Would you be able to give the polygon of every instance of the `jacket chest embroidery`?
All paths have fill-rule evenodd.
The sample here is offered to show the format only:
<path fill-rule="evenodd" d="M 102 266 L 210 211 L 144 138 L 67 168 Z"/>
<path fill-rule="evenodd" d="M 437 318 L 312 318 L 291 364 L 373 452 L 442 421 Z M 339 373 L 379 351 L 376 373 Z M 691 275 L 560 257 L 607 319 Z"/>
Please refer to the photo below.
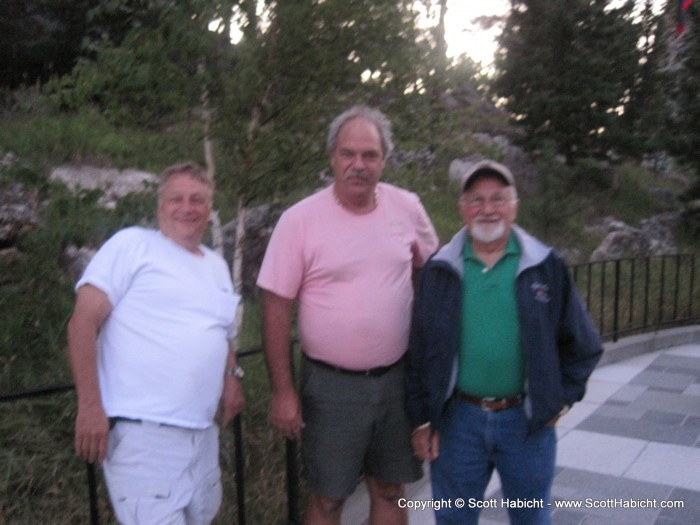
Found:
<path fill-rule="evenodd" d="M 543 283 L 535 282 L 530 287 L 533 294 L 534 299 L 539 302 L 547 304 L 551 301 L 551 297 L 550 290 L 548 285 Z"/>

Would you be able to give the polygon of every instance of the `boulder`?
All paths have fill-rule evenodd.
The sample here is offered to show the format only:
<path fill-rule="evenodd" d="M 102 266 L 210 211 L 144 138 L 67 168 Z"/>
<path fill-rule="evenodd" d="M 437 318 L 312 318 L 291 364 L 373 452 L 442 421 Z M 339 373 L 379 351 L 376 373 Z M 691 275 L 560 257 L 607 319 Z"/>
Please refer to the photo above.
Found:
<path fill-rule="evenodd" d="M 268 242 L 282 210 L 264 205 L 247 210 L 245 222 L 246 224 L 243 242 L 242 281 L 241 294 L 245 297 L 254 296 L 257 290 L 256 281 Z M 237 221 L 233 220 L 222 227 L 224 242 L 224 256 L 228 262 L 232 262 L 235 250 L 235 240 Z"/>
<path fill-rule="evenodd" d="M 113 168 L 101 168 L 89 166 L 61 166 L 51 170 L 50 180 L 60 181 L 73 191 L 86 190 L 99 190 L 103 192 L 99 200 L 99 204 L 108 209 L 114 209 L 119 199 L 131 193 L 138 193 L 152 191 L 156 188 L 158 181 L 157 175 L 147 172 L 134 169 L 129 169 L 121 171 Z"/>
<path fill-rule="evenodd" d="M 37 190 L 26 190 L 21 183 L 14 183 L 0 191 L 0 247 L 12 245 L 19 236 L 29 230 L 40 226 L 40 205 Z"/>
<path fill-rule="evenodd" d="M 63 269 L 72 279 L 75 282 L 81 277 L 87 265 L 96 253 L 98 249 L 90 247 L 78 247 L 74 245 L 69 245 L 64 250 L 61 263 Z"/>
<path fill-rule="evenodd" d="M 641 221 L 641 228 L 635 228 L 621 221 L 607 218 L 604 225 L 607 232 L 602 242 L 593 252 L 590 258 L 591 262 L 617 259 L 628 257 L 642 257 L 673 254 L 677 253 L 677 248 L 673 235 L 673 228 L 682 220 L 679 212 L 667 212 Z"/>

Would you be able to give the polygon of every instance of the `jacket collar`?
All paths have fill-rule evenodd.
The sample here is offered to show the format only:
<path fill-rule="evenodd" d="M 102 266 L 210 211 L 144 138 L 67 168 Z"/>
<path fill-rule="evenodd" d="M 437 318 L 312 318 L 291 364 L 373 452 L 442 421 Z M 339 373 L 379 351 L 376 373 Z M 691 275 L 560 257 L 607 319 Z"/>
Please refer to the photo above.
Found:
<path fill-rule="evenodd" d="M 552 252 L 552 248 L 546 245 L 515 224 L 514 223 L 511 227 L 516 236 L 521 249 L 521 253 L 519 265 L 517 273 L 519 274 L 528 268 L 538 265 Z M 441 262 L 448 265 L 452 270 L 456 272 L 461 280 L 463 277 L 463 267 L 462 254 L 464 243 L 468 241 L 468 233 L 465 226 L 454 235 L 452 239 L 433 256 L 432 260 L 436 262 Z"/>

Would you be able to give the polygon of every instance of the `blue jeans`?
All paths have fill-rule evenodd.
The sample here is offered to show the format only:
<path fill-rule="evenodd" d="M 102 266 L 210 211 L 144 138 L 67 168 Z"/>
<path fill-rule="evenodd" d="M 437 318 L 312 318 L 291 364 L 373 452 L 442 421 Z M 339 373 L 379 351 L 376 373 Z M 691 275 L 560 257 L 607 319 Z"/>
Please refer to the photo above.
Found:
<path fill-rule="evenodd" d="M 481 508 L 507 506 L 511 525 L 550 525 L 549 501 L 555 466 L 556 436 L 554 428 L 547 427 L 533 434 L 528 435 L 528 422 L 522 406 L 498 411 L 487 411 L 473 404 L 453 399 L 448 406 L 440 438 L 440 454 L 431 466 L 432 487 L 434 500 L 449 500 L 452 504 L 436 511 L 437 525 L 476 525 Z M 484 494 L 494 468 L 498 471 L 501 481 L 503 498 L 484 501 Z M 465 502 L 461 509 L 454 503 L 460 498 Z"/>

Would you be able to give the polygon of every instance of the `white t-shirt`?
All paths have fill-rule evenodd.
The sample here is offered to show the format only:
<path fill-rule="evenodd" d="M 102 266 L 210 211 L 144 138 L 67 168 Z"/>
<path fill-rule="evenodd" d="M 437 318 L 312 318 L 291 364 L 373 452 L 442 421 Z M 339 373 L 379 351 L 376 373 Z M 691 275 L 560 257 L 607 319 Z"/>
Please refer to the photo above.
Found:
<path fill-rule="evenodd" d="M 433 227 L 417 195 L 388 184 L 380 183 L 377 188 L 378 204 L 376 210 L 364 215 L 353 214 L 336 203 L 331 186 L 303 200 L 285 211 L 276 225 L 265 255 L 257 283 L 262 288 L 285 298 L 299 300 L 299 330 L 304 353 L 310 357 L 349 369 L 365 369 L 392 364 L 405 353 L 407 346 L 413 296 L 412 271 L 423 264 L 437 247 L 437 238 Z"/>
<path fill-rule="evenodd" d="M 234 293 L 227 265 L 221 256 L 201 245 L 202 256 L 190 252 L 158 231 L 132 227 L 120 231 L 105 243 L 89 264 L 75 288 L 89 283 L 106 293 L 113 308 L 100 330 L 98 345 L 98 369 L 101 393 L 107 415 L 140 419 L 192 428 L 206 428 L 212 424 L 222 391 L 225 365 L 228 349 L 228 339 L 234 339 L 234 316 L 240 297 Z"/>

